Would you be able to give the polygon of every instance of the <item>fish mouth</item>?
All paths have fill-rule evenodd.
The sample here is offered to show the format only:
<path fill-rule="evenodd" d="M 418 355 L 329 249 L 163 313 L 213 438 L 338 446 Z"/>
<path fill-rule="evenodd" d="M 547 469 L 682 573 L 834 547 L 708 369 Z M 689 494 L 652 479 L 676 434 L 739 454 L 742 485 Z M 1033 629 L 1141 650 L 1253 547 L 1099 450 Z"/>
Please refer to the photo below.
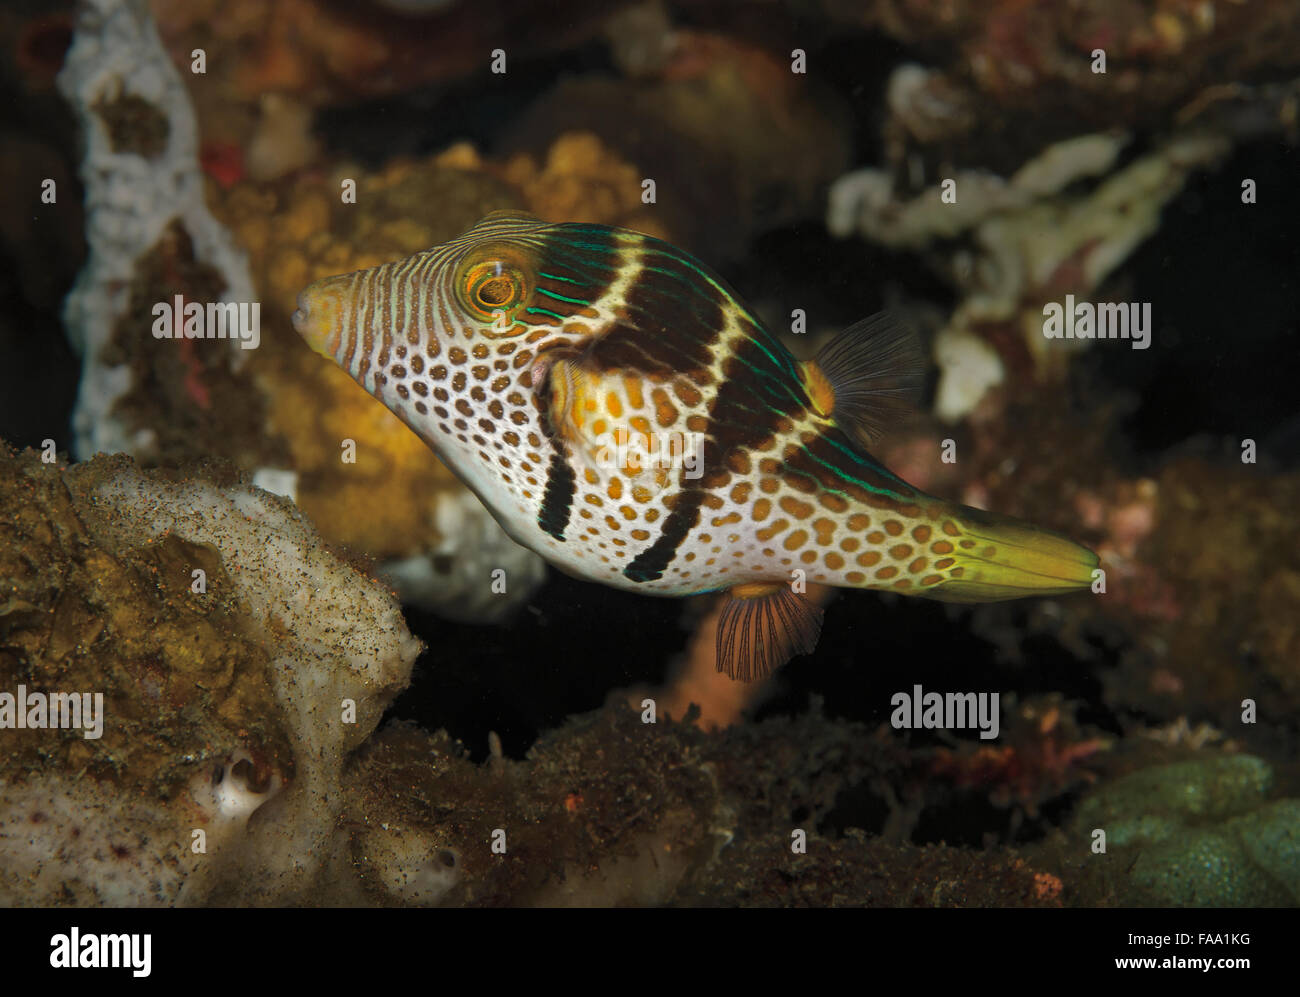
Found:
<path fill-rule="evenodd" d="M 337 293 L 329 288 L 330 279 L 309 285 L 297 297 L 297 307 L 291 317 L 294 329 L 313 351 L 337 362 L 337 352 L 340 346 L 339 327 L 340 304 Z"/>
<path fill-rule="evenodd" d="M 300 336 L 304 334 L 307 318 L 307 308 L 304 298 L 304 294 L 300 293 L 297 298 L 297 306 L 291 317 L 291 321 L 295 330 Z"/>

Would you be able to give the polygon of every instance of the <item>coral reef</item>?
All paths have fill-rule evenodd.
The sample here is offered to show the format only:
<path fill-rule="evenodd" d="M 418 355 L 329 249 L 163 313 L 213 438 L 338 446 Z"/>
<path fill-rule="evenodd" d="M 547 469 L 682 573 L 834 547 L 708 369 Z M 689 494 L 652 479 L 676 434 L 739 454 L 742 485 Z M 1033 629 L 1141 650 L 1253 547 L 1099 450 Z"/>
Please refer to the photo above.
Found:
<path fill-rule="evenodd" d="M 441 0 L 83 0 L 64 6 L 21 0 L 0 10 L 0 81 L 18 97 L 0 109 L 0 433 L 39 452 L 0 448 L 0 905 L 445 905 L 1292 906 L 1300 904 L 1298 725 L 1300 710 L 1300 452 L 1277 337 L 1292 331 L 1300 12 L 1287 1 L 1093 0 L 1078 5 L 987 0 L 591 4 Z M 717 671 L 714 596 L 667 604 L 547 575 L 408 429 L 291 330 L 295 295 L 315 279 L 409 256 L 504 208 L 629 228 L 677 243 L 718 269 L 783 339 L 797 308 L 808 318 L 801 348 L 884 305 L 912 319 L 938 368 L 925 411 L 872 447 L 886 467 L 929 492 L 1028 519 L 1085 543 L 1100 555 L 1105 584 L 1089 595 L 967 607 L 903 604 L 885 595 L 809 591 L 827 610 L 822 646 L 762 683 L 739 684 Z M 1044 306 L 1065 298 L 1153 300 L 1158 334 L 1149 352 L 1044 337 Z M 1000 694 L 998 737 L 890 727 L 889 695 L 913 684 Z M 154 337 L 156 304 L 257 304 L 258 342 Z"/>
<path fill-rule="evenodd" d="M 507 0 L 494 17 L 485 17 L 469 3 L 398 0 L 341 5 L 322 0 L 290 0 L 269 6 L 256 0 L 200 0 L 180 4 L 153 0 L 160 31 L 177 62 L 188 62 L 194 47 L 206 47 L 221 101 L 234 104 L 272 91 L 319 104 L 368 95 L 401 93 L 428 83 L 458 78 L 486 68 L 493 49 L 503 48 L 520 61 L 579 42 L 600 32 L 608 5 L 585 1 L 569 5 L 561 18 L 549 6 L 529 0 Z"/>
<path fill-rule="evenodd" d="M 572 131 L 560 134 L 547 148 L 542 163 L 529 153 L 515 154 L 501 168 L 479 161 L 476 155 L 454 147 L 439 158 L 443 161 L 455 160 L 496 174 L 519 189 L 530 212 L 545 220 L 584 222 L 621 226 L 671 241 L 673 235 L 658 207 L 642 203 L 642 172 L 590 132 Z"/>
<path fill-rule="evenodd" d="M 592 132 L 618 155 L 632 162 L 657 185 L 653 214 L 678 242 L 707 259 L 730 259 L 742 253 L 747 236 L 789 223 L 817 209 L 823 186 L 846 167 L 848 152 L 843 130 L 844 109 L 832 95 L 811 90 L 783 57 L 719 34 L 682 30 L 673 33 L 673 53 L 659 77 L 634 81 L 600 78 L 564 80 L 540 97 L 505 138 L 506 148 L 535 151 L 548 147 L 554 135 L 572 131 Z"/>
<path fill-rule="evenodd" d="M 142 299 L 138 291 L 138 269 L 164 268 L 170 278 L 168 292 L 193 299 L 238 303 L 254 300 L 253 288 L 242 256 L 207 210 L 197 159 L 197 130 L 185 86 L 161 44 L 143 1 L 97 0 L 79 6 L 74 40 L 58 78 L 59 89 L 76 110 L 86 142 L 80 174 L 86 188 L 88 261 L 65 303 L 64 316 L 71 341 L 83 358 L 83 375 L 74 422 L 76 454 L 86 458 L 100 451 L 146 453 L 157 447 L 155 431 L 121 418 L 118 407 L 125 400 L 157 386 L 184 382 L 186 368 L 236 381 L 235 395 L 245 355 L 238 340 L 179 341 L 158 364 L 169 374 L 152 383 L 123 356 L 122 338 L 142 333 L 140 318 L 159 297 Z"/>
<path fill-rule="evenodd" d="M 830 194 L 827 225 L 834 234 L 855 233 L 892 247 L 918 249 L 933 247 L 934 265 L 958 286 L 963 298 L 934 342 L 934 358 L 942 373 L 935 410 L 946 421 L 957 421 L 974 410 L 988 387 L 1002 382 L 999 358 L 980 345 L 980 336 L 996 338 L 999 327 L 1014 334 L 1003 346 L 1033 357 L 1035 368 L 1049 378 L 1060 379 L 1067 354 L 1087 346 L 1089 339 L 1049 339 L 1043 335 L 1044 303 L 1062 300 L 1067 293 L 1088 300 L 1137 245 L 1157 231 L 1162 207 L 1181 190 L 1189 174 L 1219 162 L 1231 148 L 1227 137 L 1194 128 L 1110 173 L 1124 142 L 1111 134 L 1071 138 L 1047 149 L 1005 181 L 985 171 L 957 171 L 944 181 L 955 185 L 950 199 L 936 186 L 900 203 L 891 175 L 880 169 L 859 170 L 837 180 Z M 1078 181 L 1102 177 L 1093 187 L 1081 193 Z"/>
<path fill-rule="evenodd" d="M 965 741 L 954 748 L 943 747 L 917 753 L 920 759 L 928 759 L 929 775 L 958 792 L 974 790 L 999 808 L 1015 808 L 1015 819 L 1039 817 L 1041 806 L 1095 781 L 1096 756 L 1110 748 L 1112 740 L 1082 727 L 1074 715 L 1076 709 L 1057 696 L 1051 696 L 1012 705 L 1005 720 L 1006 728 L 997 746 L 977 745 Z"/>
<path fill-rule="evenodd" d="M 1034 632 L 1069 647 L 1079 660 L 1098 668 L 1108 706 L 1119 714 L 1137 713 L 1152 721 L 1171 721 L 1184 714 L 1206 718 L 1230 731 L 1242 731 L 1245 702 L 1255 702 L 1262 725 L 1286 725 L 1300 707 L 1294 663 L 1297 654 L 1296 603 L 1299 541 L 1292 518 L 1281 511 L 1298 501 L 1296 474 L 1271 472 L 1252 464 L 1218 464 L 1193 456 L 1167 462 L 1149 477 L 1126 476 L 1106 455 L 1114 431 L 1114 412 L 1097 411 L 1078 423 L 1047 397 L 1046 389 L 1023 390 L 1016 402 L 1003 398 L 996 418 L 985 408 L 953 431 L 962 459 L 946 483 L 967 502 L 1036 518 L 1052 528 L 1078 532 L 1101 557 L 1106 570 L 1106 592 L 1096 598 L 1044 605 L 1027 617 L 984 606 L 972 614 L 971 627 L 998 646 L 1008 660 L 1031 662 L 1024 648 Z M 1076 442 L 1068 449 L 1052 443 L 1067 436 Z M 1017 431 L 1025 423 L 1039 427 L 1033 435 Z"/>
<path fill-rule="evenodd" d="M 416 649 L 388 595 L 332 555 L 288 504 L 218 472 L 188 478 L 136 470 L 126 458 L 101 458 L 65 471 L 27 455 L 6 455 L 2 569 L 16 584 L 1 616 L 5 686 L 102 688 L 107 705 L 103 740 L 89 742 L 72 732 L 29 731 L 5 760 L 1 838 L 6 903 L 100 904 L 337 902 L 518 904 L 1055 902 L 1036 885 L 1035 870 L 1014 854 L 990 861 L 952 849 L 918 849 L 854 836 L 835 843 L 816 833 L 844 782 L 898 769 L 898 749 L 813 714 L 795 724 L 740 725 L 721 737 L 617 707 L 571 722 L 542 741 L 524 763 L 496 757 L 474 766 L 449 739 L 398 724 L 365 742 L 386 702 L 407 680 Z M 793 826 L 808 828 L 808 854 L 787 852 Z M 956 895 L 942 884 L 966 867 L 980 869 Z M 192 591 L 194 565 L 203 565 L 206 592 Z M 504 832 L 504 854 L 491 848 L 496 830 Z M 194 831 L 204 831 L 204 852 L 193 850 Z"/>
<path fill-rule="evenodd" d="M 397 723 L 368 738 L 386 702 L 407 682 L 416 649 L 389 596 L 330 554 L 289 505 L 217 471 L 190 478 L 137 470 L 124 458 L 102 458 L 66 471 L 9 453 L 0 505 L 0 574 L 15 581 L 0 617 L 4 687 L 103 689 L 108 707 L 101 741 L 67 731 L 29 732 L 6 756 L 0 836 L 6 902 L 90 903 L 685 904 L 1057 905 L 1088 895 L 1141 903 L 1280 903 L 1293 901 L 1295 801 L 1268 801 L 1269 767 L 1259 759 L 1233 755 L 1138 771 L 1085 794 L 1075 826 L 1106 828 L 1116 860 L 1132 849 L 1139 857 L 1125 882 L 1056 844 L 972 849 L 908 843 L 923 812 L 984 796 L 1029 817 L 1092 782 L 1106 745 L 1055 698 L 1011 710 L 999 746 L 905 747 L 887 727 L 876 733 L 811 712 L 795 720 L 734 723 L 710 734 L 694 725 L 614 704 L 545 736 L 523 762 L 494 755 L 475 765 L 451 739 Z M 850 787 L 863 787 L 887 803 L 885 817 L 841 828 Z M 1215 877 L 1185 872 L 1204 854 L 1219 864 Z M 356 701 L 356 724 L 336 722 L 348 699 Z M 192 591 L 195 565 L 205 572 L 206 593 Z M 790 850 L 797 830 L 806 832 L 806 853 Z M 191 849 L 196 830 L 205 831 L 205 852 Z"/>
<path fill-rule="evenodd" d="M 1102 786 L 1080 806 L 1076 819 L 1077 833 L 1084 837 L 1103 829 L 1106 837 L 1106 864 L 1113 867 L 1109 875 L 1127 882 L 1129 892 L 1121 897 L 1124 902 L 1170 906 L 1231 907 L 1258 906 L 1292 906 L 1300 903 L 1300 799 L 1267 800 L 1273 777 L 1270 766 L 1260 758 L 1241 755 L 1206 758 L 1143 769 Z"/>
<path fill-rule="evenodd" d="M 1139 538 L 1127 555 L 1115 558 L 1119 605 L 1111 614 L 1145 637 L 1127 656 L 1122 672 L 1110 678 L 1114 698 L 1168 720 L 1191 710 L 1230 729 L 1237 729 L 1248 700 L 1257 704 L 1261 723 L 1285 723 L 1300 710 L 1300 676 L 1295 668 L 1300 642 L 1295 606 L 1300 595 L 1300 541 L 1293 518 L 1285 512 L 1300 500 L 1300 482 L 1295 474 L 1263 474 L 1250 465 L 1226 469 L 1188 458 L 1168 464 L 1150 485 L 1147 501 L 1134 509 L 1135 502 L 1121 491 L 1108 497 L 1107 508 L 1133 511 L 1110 526 L 1112 532 L 1136 526 Z M 1201 542 L 1207 522 L 1219 523 L 1213 543 Z"/>
<path fill-rule="evenodd" d="M 1248 5 L 1179 0 L 1151 5 L 1143 0 L 1096 0 L 1078 7 L 999 0 L 955 0 L 941 4 L 823 0 L 823 9 L 835 20 L 875 27 L 896 40 L 934 52 L 942 65 L 891 94 L 891 118 L 887 125 L 896 162 L 913 150 L 965 159 L 990 159 L 1001 170 L 1031 151 L 1044 134 L 1052 140 L 1095 127 L 1155 127 L 1226 80 L 1244 80 L 1300 69 L 1300 14 L 1284 0 Z M 1095 53 L 1105 52 L 1104 72 Z"/>
<path fill-rule="evenodd" d="M 829 92 L 811 93 L 781 55 L 726 34 L 675 27 L 661 6 L 579 4 L 557 19 L 529 0 L 507 2 L 498 19 L 477 17 L 473 5 L 455 4 L 415 16 L 366 4 L 365 14 L 320 0 L 292 0 L 274 13 L 257 3 L 214 4 L 207 1 L 182 5 L 154 3 L 162 35 L 178 64 L 187 64 L 197 46 L 208 56 L 205 83 L 195 94 L 209 161 L 222 176 L 272 180 L 311 162 L 305 122 L 314 111 L 388 95 L 419 93 L 420 86 L 485 78 L 497 50 L 506 56 L 504 75 L 532 71 L 539 56 L 603 36 L 627 76 L 561 80 L 540 97 L 501 143 L 506 152 L 528 152 L 538 158 L 568 154 L 550 147 L 566 131 L 593 134 L 616 154 L 641 168 L 630 191 L 639 198 L 641 179 L 653 178 L 663 191 L 653 211 L 640 214 L 656 235 L 668 230 L 705 255 L 741 253 L 744 224 L 768 227 L 788 222 L 814 208 L 822 185 L 848 165 L 843 110 Z M 603 195 L 581 197 L 570 182 L 531 202 L 542 217 L 562 214 L 586 221 Z M 580 148 L 575 172 L 609 175 L 589 148 Z M 634 220 L 623 219 L 629 227 L 648 230 Z"/>
<path fill-rule="evenodd" d="M 439 901 L 451 904 L 625 905 L 629 904 L 954 906 L 967 904 L 1059 906 L 1060 881 L 1015 852 L 984 854 L 942 846 L 915 847 L 851 832 L 840 839 L 818 832 L 844 784 L 888 765 L 893 749 L 857 728 L 818 717 L 736 726 L 709 736 L 688 723 L 644 723 L 639 712 L 616 705 L 574 720 L 544 738 L 521 763 L 497 758 L 475 767 L 447 739 L 398 725 L 384 730 L 358 759 L 353 776 L 358 791 L 348 818 L 361 828 L 353 845 L 373 902 Z M 806 834 L 806 852 L 791 848 L 797 829 Z"/>
<path fill-rule="evenodd" d="M 332 553 L 292 505 L 220 472 L 181 478 L 138 471 L 126 457 L 100 458 L 64 471 L 28 455 L 1 454 L 0 574 L 8 580 L 0 615 L 0 672 L 6 692 L 18 686 L 46 693 L 92 690 L 103 698 L 102 737 L 67 728 L 6 730 L 0 833 L 4 903 L 194 904 L 216 902 L 285 902 L 310 896 L 339 862 L 336 821 L 343 802 L 338 791 L 344 758 L 372 731 L 392 696 L 406 684 L 420 644 L 409 634 L 391 594 Z"/>
<path fill-rule="evenodd" d="M 300 187 L 280 217 L 271 216 L 276 194 L 238 186 L 228 195 L 235 236 L 253 255 L 254 282 L 248 261 L 206 207 L 193 118 L 184 87 L 138 7 L 107 0 L 84 11 L 60 84 L 79 108 L 90 139 L 85 164 L 91 236 L 91 257 L 64 309 L 69 336 L 84 358 L 76 423 L 78 456 L 120 451 L 163 463 L 222 456 L 293 496 L 330 539 L 394 563 L 393 577 L 410 601 L 485 620 L 503 616 L 541 580 L 543 568 L 535 556 L 513 544 L 416 439 L 392 417 L 311 356 L 289 329 L 287 316 L 298 288 L 311 278 L 409 253 L 447 238 L 490 208 L 512 204 L 507 188 L 479 174 L 453 168 L 421 173 L 407 163 L 360 185 L 365 210 L 339 210 L 338 184 Z M 155 338 L 156 302 L 241 302 L 259 308 L 255 339 Z M 505 593 L 490 592 L 489 572 L 505 569 L 511 581 Z M 351 439 L 356 460 L 346 464 L 339 450 Z M 377 505 L 380 494 L 403 497 Z"/>

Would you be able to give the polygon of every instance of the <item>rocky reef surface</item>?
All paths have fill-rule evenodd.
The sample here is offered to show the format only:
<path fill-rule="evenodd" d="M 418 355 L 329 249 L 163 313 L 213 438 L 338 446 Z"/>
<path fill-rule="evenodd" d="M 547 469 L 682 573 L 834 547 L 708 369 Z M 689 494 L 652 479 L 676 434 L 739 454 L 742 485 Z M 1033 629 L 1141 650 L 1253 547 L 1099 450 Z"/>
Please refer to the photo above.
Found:
<path fill-rule="evenodd" d="M 29 701 L 22 727 L 8 718 L 0 807 L 0 894 L 5 904 L 196 904 L 214 902 L 302 902 L 347 869 L 337 826 L 343 803 L 339 786 L 345 758 L 372 732 L 393 696 L 405 686 L 421 644 L 409 634 L 392 593 L 333 553 L 293 505 L 220 470 L 183 477 L 140 471 L 125 457 L 101 457 L 65 470 L 28 455 L 2 454 L 4 604 L 0 606 L 3 688 Z M 70 693 L 83 699 L 82 726 L 43 715 L 37 698 Z"/>

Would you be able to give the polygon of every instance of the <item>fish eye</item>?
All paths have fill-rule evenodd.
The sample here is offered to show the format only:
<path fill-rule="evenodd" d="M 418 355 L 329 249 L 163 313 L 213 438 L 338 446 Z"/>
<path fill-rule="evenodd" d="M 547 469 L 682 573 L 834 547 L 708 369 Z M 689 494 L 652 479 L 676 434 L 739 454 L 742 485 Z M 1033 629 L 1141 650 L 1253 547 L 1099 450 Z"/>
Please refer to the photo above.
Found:
<path fill-rule="evenodd" d="M 512 261 L 498 258 L 476 261 L 465 270 L 461 286 L 466 302 L 472 311 L 485 318 L 490 317 L 501 311 L 510 311 L 525 298 L 526 281 L 522 270 Z"/>
<path fill-rule="evenodd" d="M 500 307 L 508 302 L 515 292 L 515 286 L 512 280 L 506 276 L 494 276 L 479 284 L 475 293 L 477 302 L 488 307 Z"/>

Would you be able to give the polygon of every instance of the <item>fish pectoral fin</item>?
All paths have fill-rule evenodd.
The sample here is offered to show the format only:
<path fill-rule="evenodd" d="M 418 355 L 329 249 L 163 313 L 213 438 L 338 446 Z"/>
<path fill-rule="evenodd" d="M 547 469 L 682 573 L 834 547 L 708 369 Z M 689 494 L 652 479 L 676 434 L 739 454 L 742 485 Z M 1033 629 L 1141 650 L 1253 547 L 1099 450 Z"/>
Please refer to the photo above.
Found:
<path fill-rule="evenodd" d="M 581 439 L 581 426 L 575 414 L 575 404 L 579 404 L 581 368 L 569 354 L 556 352 L 540 354 L 531 367 L 532 389 L 544 414 L 546 427 L 553 436 L 575 443 Z"/>
<path fill-rule="evenodd" d="M 815 360 L 804 363 L 805 385 L 819 414 L 833 418 L 837 425 L 866 446 L 877 441 L 889 427 L 900 422 L 913 411 L 922 386 L 926 364 L 914 331 L 891 312 L 881 312 L 847 327 L 817 353 Z"/>
<path fill-rule="evenodd" d="M 533 363 L 532 374 L 533 391 L 537 394 L 552 432 L 563 437 L 573 437 L 579 434 L 579 428 L 574 417 L 574 404 L 578 397 L 578 378 L 581 372 L 577 364 L 571 359 L 563 355 L 542 355 Z"/>
<path fill-rule="evenodd" d="M 582 366 L 576 355 L 564 352 L 540 355 L 532 368 L 533 389 L 545 416 L 544 423 L 560 450 L 573 458 L 580 467 L 593 473 L 600 482 L 607 482 L 611 462 L 606 452 L 609 448 L 585 431 L 589 421 L 585 406 L 585 399 L 593 394 L 594 379 Z"/>
<path fill-rule="evenodd" d="M 766 676 L 796 655 L 811 653 L 815 648 L 822 625 L 823 609 L 792 590 L 788 584 L 743 585 L 731 587 L 718 624 L 716 648 L 716 670 L 726 672 L 731 678 L 747 681 Z"/>

